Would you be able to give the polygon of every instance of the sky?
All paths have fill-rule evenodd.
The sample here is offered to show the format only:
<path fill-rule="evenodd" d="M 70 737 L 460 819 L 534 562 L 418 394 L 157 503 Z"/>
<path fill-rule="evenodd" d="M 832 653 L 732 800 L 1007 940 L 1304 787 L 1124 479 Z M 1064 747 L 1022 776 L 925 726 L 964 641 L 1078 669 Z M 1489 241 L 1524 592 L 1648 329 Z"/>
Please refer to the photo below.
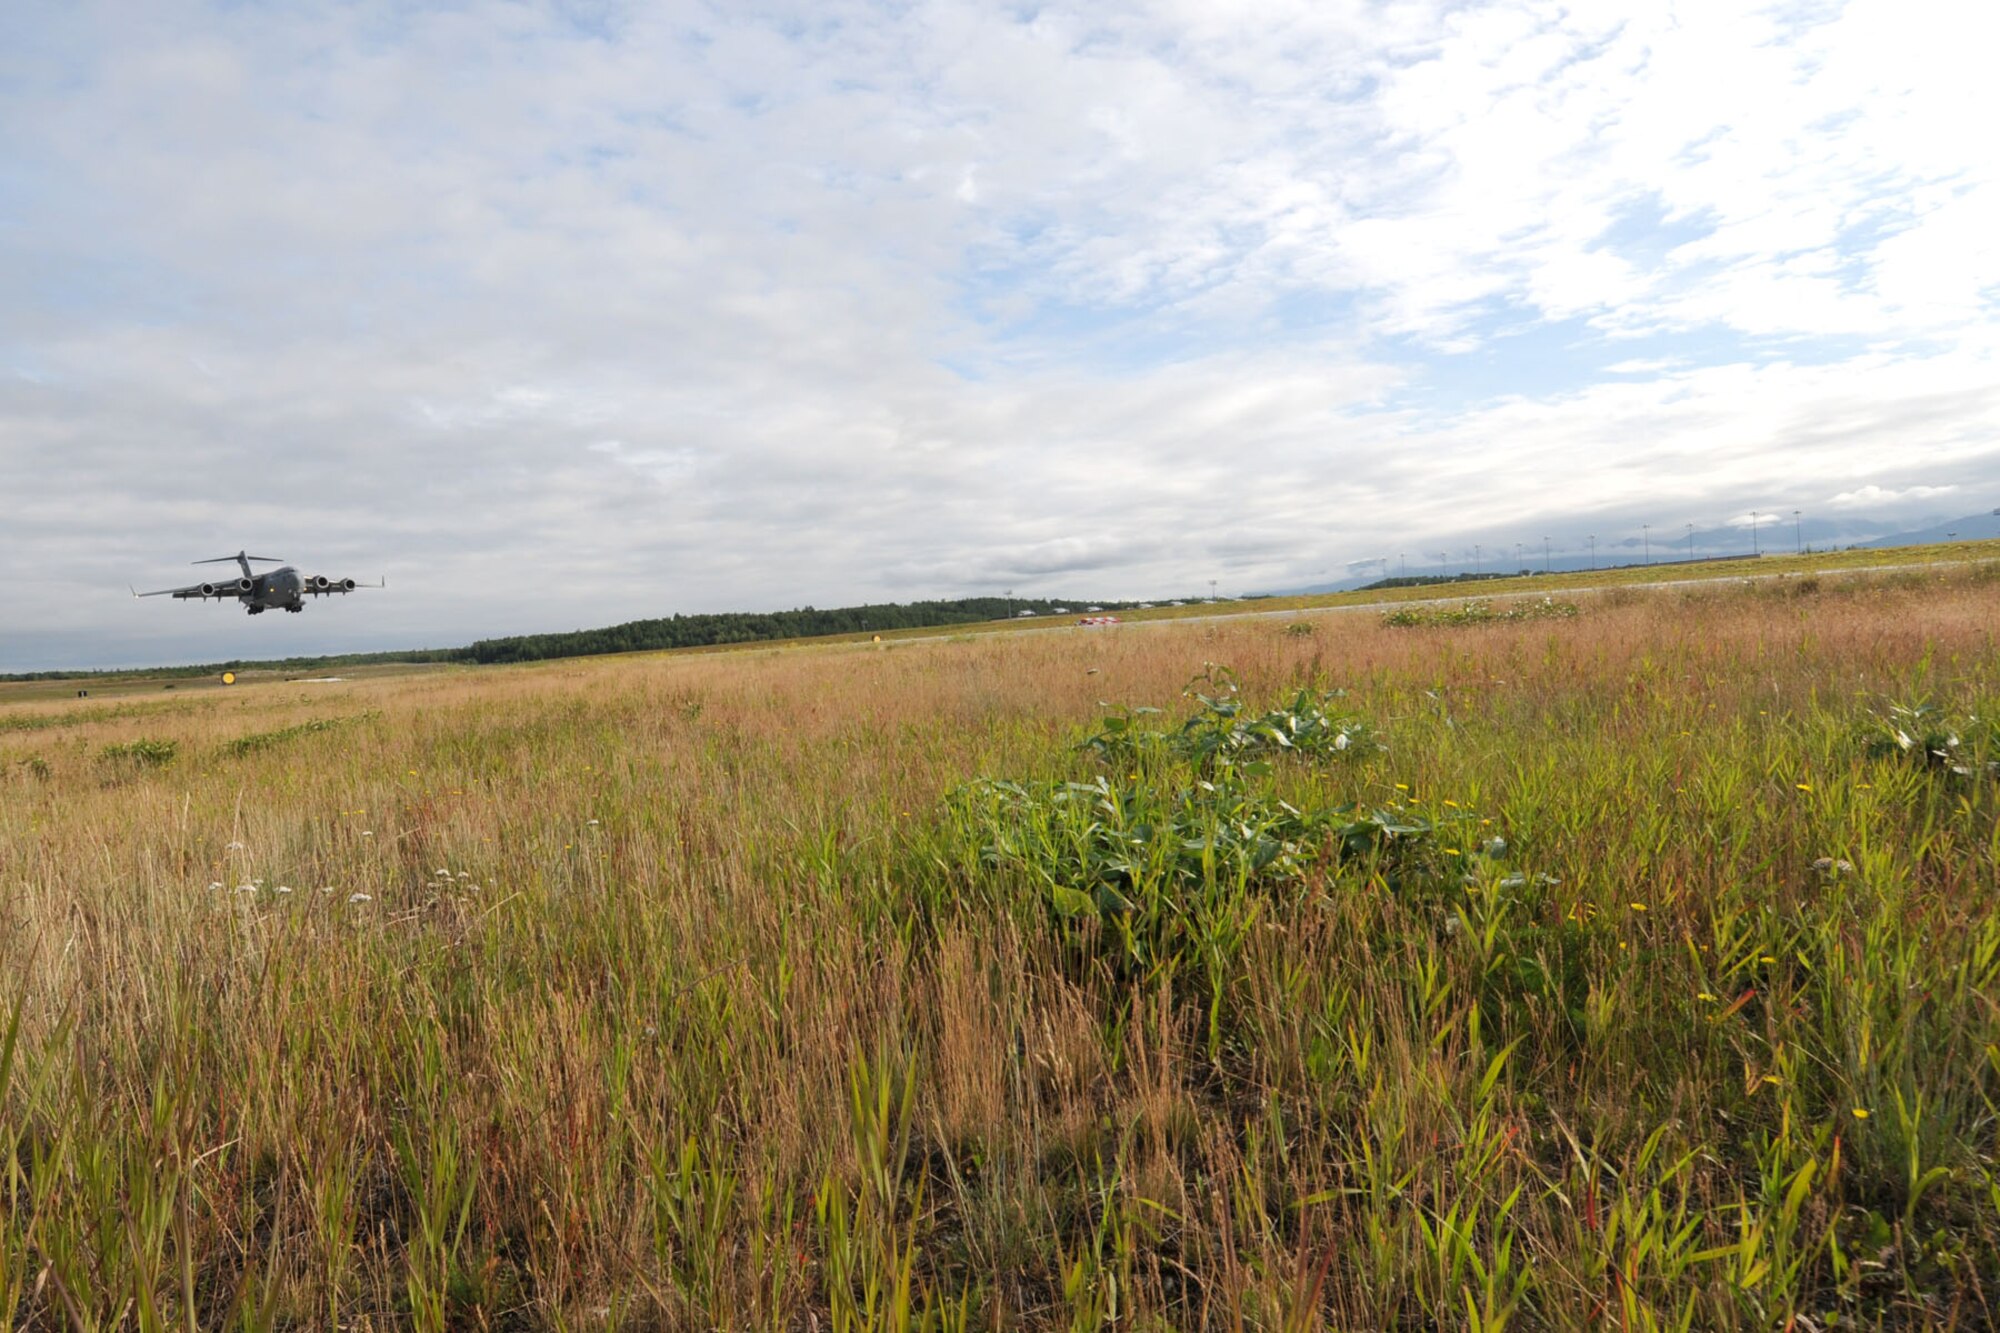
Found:
<path fill-rule="evenodd" d="M 2000 6 L 1902 0 L 1361 3 L 1348 0 L 812 3 L 31 3 L 12 9 L 0 57 L 0 672 L 420 646 L 682 613 L 989 594 L 1137 597 L 1306 586 L 1405 552 L 1638 543 L 1645 531 L 1744 527 L 1752 514 L 1910 523 L 2000 506 L 2000 79 Z M 391 586 L 252 620 L 235 607 L 128 596 L 200 578 L 187 562 L 240 549 Z"/>

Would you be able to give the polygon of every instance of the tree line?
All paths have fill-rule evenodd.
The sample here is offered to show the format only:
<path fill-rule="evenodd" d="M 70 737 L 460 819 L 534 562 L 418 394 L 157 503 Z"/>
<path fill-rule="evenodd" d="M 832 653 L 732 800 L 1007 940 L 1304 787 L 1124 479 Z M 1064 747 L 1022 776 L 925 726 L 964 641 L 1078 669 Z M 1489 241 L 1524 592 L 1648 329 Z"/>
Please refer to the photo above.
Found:
<path fill-rule="evenodd" d="M 1080 603 L 1047 599 L 985 597 L 821 609 L 809 606 L 782 612 L 696 614 L 635 621 L 600 629 L 480 640 L 451 654 L 450 660 L 482 664 L 506 663 L 623 652 L 683 648 L 947 626 L 1001 620 L 1028 610 L 1039 616 L 1080 609 Z M 1098 606 L 1124 608 L 1124 603 L 1091 603 Z"/>
<path fill-rule="evenodd" d="M 1043 598 L 978 597 L 823 609 L 811 607 L 768 613 L 708 613 L 632 621 L 599 629 L 481 639 L 465 647 L 342 654 L 255 661 L 239 660 L 170 668 L 48 671 L 0 674 L 0 680 L 114 679 L 119 677 L 194 678 L 230 670 L 304 671 L 396 662 L 492 664 L 618 653 L 948 626 L 1006 619 L 1026 611 L 1039 616 L 1081 610 L 1086 604 L 1103 609 L 1125 609 L 1134 604 L 1118 602 L 1089 603 Z"/>

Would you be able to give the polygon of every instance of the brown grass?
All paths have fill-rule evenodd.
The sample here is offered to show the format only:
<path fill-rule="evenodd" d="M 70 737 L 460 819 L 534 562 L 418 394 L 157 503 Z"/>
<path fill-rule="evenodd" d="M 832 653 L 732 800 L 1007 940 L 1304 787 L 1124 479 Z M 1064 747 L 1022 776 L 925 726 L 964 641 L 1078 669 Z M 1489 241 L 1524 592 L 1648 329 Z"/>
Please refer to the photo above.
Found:
<path fill-rule="evenodd" d="M 590 661 L 305 687 L 276 684 L 142 704 L 36 703 L 0 708 L 0 970 L 22 1022 L 0 1133 L 16 1164 L 0 1184 L 0 1314 L 25 1325 L 156 1326 L 815 1327 L 852 1314 L 828 1274 L 912 1272 L 906 1309 L 946 1322 L 959 1294 L 982 1326 L 1429 1326 L 1497 1315 L 1574 1328 L 1618 1319 L 1762 1324 L 1799 1314 L 1984 1326 L 1995 1269 L 1983 1042 L 2000 1040 L 1991 972 L 1952 982 L 1991 918 L 1994 837 L 1989 797 L 1945 798 L 1870 765 L 1845 729 L 1893 697 L 1990 704 L 2000 585 L 1927 574 L 1818 590 L 1604 595 L 1573 622 L 1409 631 L 1360 615 L 1321 618 L 1309 637 L 1271 619 L 893 645 Z M 1165 977 L 1138 984 L 1066 948 L 1015 879 L 983 879 L 942 800 L 968 778 L 1087 773 L 1067 744 L 1107 701 L 1169 704 L 1206 661 L 1233 666 L 1254 698 L 1338 685 L 1393 738 L 1372 767 L 1281 779 L 1330 799 L 1454 803 L 1490 820 L 1562 889 L 1517 911 L 1550 930 L 1584 906 L 1608 924 L 1580 944 L 1596 970 L 1573 1017 L 1531 1001 L 1482 1001 L 1486 963 L 1424 909 L 1334 877 L 1315 898 L 1275 903 L 1230 971 L 1226 1042 L 1214 1049 L 1201 1008 Z M 1676 1268 L 1626 1250 L 1686 1209 L 1700 1251 L 1730 1246 L 1769 1185 L 1811 1160 L 1808 1260 L 1749 1282 L 1720 1255 Z M 1815 951 L 1811 975 L 1767 983 L 1724 1025 L 1694 996 L 1726 906 L 1761 940 Z M 1869 1215 L 1894 1223 L 1896 1254 L 1870 1278 L 1832 1258 Z M 1908 1140 L 1951 1172 L 1901 1217 Z M 1841 903 L 1809 864 L 1843 855 L 1873 876 L 1864 896 Z M 1891 1091 L 1925 1095 L 1937 1128 L 1892 1132 Z M 1460 1248 L 1425 1240 L 1456 1203 L 1483 1209 Z M 104 757 L 106 747 L 151 738 L 179 746 L 164 766 Z M 1864 1021 L 1912 1062 L 1889 1072 L 1855 1052 Z M 1839 957 L 1870 990 L 1839 1020 L 1829 977 Z M 1901 976 L 1974 1006 L 1945 1016 L 1892 987 Z M 341 722 L 236 755 L 231 742 L 318 719 Z M 854 1210 L 844 1239 L 819 1214 L 832 1199 Z M 1518 1041 L 1491 1094 L 1478 1088 L 1497 1052 Z M 881 1094 L 890 1132 L 856 1108 Z"/>

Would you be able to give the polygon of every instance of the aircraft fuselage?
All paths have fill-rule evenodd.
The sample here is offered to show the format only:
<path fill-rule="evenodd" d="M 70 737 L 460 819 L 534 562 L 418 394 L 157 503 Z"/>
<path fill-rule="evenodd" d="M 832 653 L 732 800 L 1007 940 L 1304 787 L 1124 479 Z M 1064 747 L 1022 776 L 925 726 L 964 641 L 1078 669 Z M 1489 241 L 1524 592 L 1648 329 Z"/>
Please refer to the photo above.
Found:
<path fill-rule="evenodd" d="M 286 566 L 248 578 L 249 588 L 238 593 L 238 598 L 252 615 L 279 608 L 292 612 L 302 611 L 304 585 L 303 580 L 294 567 Z"/>

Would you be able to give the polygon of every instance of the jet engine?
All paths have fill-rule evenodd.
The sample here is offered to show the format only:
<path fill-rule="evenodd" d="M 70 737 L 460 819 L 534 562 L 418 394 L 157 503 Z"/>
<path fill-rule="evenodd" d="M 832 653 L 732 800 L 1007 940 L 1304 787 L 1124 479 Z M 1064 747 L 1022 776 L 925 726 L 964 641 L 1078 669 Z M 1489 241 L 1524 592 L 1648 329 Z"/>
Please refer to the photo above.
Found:
<path fill-rule="evenodd" d="M 311 585 L 315 590 L 324 591 L 328 589 L 330 585 L 330 581 L 325 575 L 314 575 L 310 581 Z"/>
<path fill-rule="evenodd" d="M 357 587 L 356 581 L 351 578 L 346 578 L 341 581 L 341 585 L 344 590 L 351 592 Z"/>

